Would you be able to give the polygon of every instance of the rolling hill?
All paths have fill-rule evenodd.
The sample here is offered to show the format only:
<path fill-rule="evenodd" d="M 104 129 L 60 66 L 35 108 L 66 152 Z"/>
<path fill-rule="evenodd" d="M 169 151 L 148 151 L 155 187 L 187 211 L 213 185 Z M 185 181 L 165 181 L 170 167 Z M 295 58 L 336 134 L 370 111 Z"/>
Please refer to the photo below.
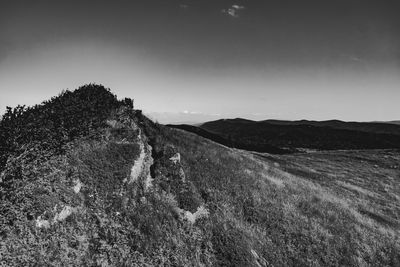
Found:
<path fill-rule="evenodd" d="M 249 146 L 268 145 L 280 148 L 289 148 L 291 149 L 304 148 L 326 150 L 351 149 L 381 149 L 400 148 L 400 126 L 392 124 L 370 123 L 352 123 L 337 121 L 326 121 L 322 122 L 308 121 L 277 121 L 273 120 L 261 121 L 254 121 L 242 119 L 223 119 L 202 124 L 201 128 L 211 133 L 216 134 L 231 141 L 245 144 Z"/>
<path fill-rule="evenodd" d="M 275 154 L 285 154 L 293 152 L 293 150 L 286 149 L 277 147 L 267 144 L 254 144 L 226 138 L 214 133 L 208 131 L 199 127 L 194 126 L 190 125 L 183 124 L 179 125 L 165 125 L 172 128 L 181 129 L 190 132 L 194 133 L 200 136 L 229 147 L 248 150 L 252 151 L 268 153 Z"/>
<path fill-rule="evenodd" d="M 397 122 L 346 122 L 338 120 L 318 121 L 303 120 L 295 121 L 270 120 L 269 120 L 265 120 L 262 122 L 279 125 L 309 125 L 321 127 L 329 127 L 335 129 L 340 129 L 365 132 L 379 134 L 389 134 L 400 135 L 400 126 L 394 125 Z"/>
<path fill-rule="evenodd" d="M 67 91 L 37 106 L 9 108 L 0 122 L 1 145 L 0 186 L 0 266 L 11 266 L 352 266 L 400 266 L 400 236 L 399 213 L 400 187 L 399 151 L 380 150 L 356 152 L 333 151 L 310 154 L 275 155 L 250 152 L 226 147 L 195 134 L 154 123 L 133 107 L 131 99 L 118 100 L 107 88 L 93 84 L 83 86 L 72 92 Z"/>

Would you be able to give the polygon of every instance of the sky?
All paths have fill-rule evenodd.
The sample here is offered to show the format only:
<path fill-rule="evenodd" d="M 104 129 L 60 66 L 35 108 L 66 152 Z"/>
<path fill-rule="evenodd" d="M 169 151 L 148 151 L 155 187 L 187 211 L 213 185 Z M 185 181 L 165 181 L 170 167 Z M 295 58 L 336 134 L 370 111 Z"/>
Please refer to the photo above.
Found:
<path fill-rule="evenodd" d="M 64 89 L 73 90 L 84 84 L 93 83 L 103 84 L 120 97 L 135 98 L 135 107 L 142 109 L 152 118 L 162 123 L 199 122 L 221 118 L 276 119 L 296 120 L 301 119 L 323 120 L 336 119 L 352 121 L 399 120 L 400 114 L 400 2 L 396 0 L 275 0 L 138 0 L 134 1 L 74 0 L 0 0 L 0 110 L 19 104 L 34 105 L 56 95 Z"/>

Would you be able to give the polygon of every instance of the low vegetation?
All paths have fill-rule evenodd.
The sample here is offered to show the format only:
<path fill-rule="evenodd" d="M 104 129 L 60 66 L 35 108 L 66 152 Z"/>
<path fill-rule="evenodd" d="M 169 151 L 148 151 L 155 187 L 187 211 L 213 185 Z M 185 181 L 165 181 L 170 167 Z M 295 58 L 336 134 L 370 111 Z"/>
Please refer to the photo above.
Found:
<path fill-rule="evenodd" d="M 213 247 L 216 253 L 217 265 L 256 266 L 394 266 L 400 265 L 400 240 L 398 220 L 399 212 L 398 206 L 400 169 L 391 169 L 390 165 L 397 166 L 400 155 L 399 151 L 368 151 L 363 154 L 365 160 L 362 165 L 351 164 L 358 160 L 359 153 L 348 154 L 346 159 L 338 163 L 334 151 L 324 157 L 325 164 L 321 165 L 318 157 L 308 158 L 308 154 L 297 157 L 301 154 L 263 157 L 246 152 L 223 147 L 192 134 L 177 130 L 171 130 L 166 136 L 181 151 L 186 174 L 191 179 L 210 209 L 212 228 L 207 231 L 213 232 Z M 383 196 L 376 198 L 372 207 L 365 199 L 369 197 L 357 191 L 350 196 L 344 197 L 349 189 L 340 184 L 340 180 L 349 182 L 354 179 L 359 182 L 355 187 L 367 191 L 377 192 Z M 321 183 L 315 180 L 316 174 L 306 168 L 311 164 L 319 168 L 318 177 L 327 183 Z M 335 175 L 340 171 L 343 176 L 335 181 Z M 380 159 L 380 163 L 366 160 L 369 158 Z M 305 174 L 295 170 L 308 170 Z M 377 187 L 377 183 L 385 184 Z M 386 176 L 386 182 L 381 176 Z M 378 211 L 385 209 L 386 213 Z"/>

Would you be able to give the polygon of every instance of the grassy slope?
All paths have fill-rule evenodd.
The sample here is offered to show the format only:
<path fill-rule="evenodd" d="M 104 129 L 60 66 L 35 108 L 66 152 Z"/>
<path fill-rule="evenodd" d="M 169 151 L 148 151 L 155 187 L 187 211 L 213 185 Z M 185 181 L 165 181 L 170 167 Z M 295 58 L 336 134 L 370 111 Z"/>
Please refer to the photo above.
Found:
<path fill-rule="evenodd" d="M 281 168 L 293 174 L 303 177 L 329 189 L 342 198 L 348 199 L 359 212 L 391 228 L 400 230 L 400 163 L 400 151 L 393 151 L 377 150 L 375 151 L 349 151 L 319 152 L 307 154 L 299 154 L 295 156 L 286 156 L 282 157 L 269 155 L 263 157 L 280 163 Z"/>
<path fill-rule="evenodd" d="M 111 116 L 112 125 L 98 130 L 98 139 L 82 137 L 68 144 L 63 155 L 45 155 L 43 160 L 39 162 L 31 159 L 43 154 L 43 151 L 27 152 L 12 160 L 19 168 L 8 163 L 5 175 L 9 176 L 16 170 L 20 170 L 19 179 L 15 180 L 13 190 L 7 195 L 2 195 L 0 206 L 0 266 L 11 266 L 174 266 L 211 265 L 213 256 L 210 246 L 210 234 L 203 231 L 202 225 L 206 225 L 208 221 L 200 220 L 194 225 L 182 219 L 177 211 L 177 207 L 190 210 L 190 206 L 198 204 L 188 183 L 180 183 L 170 177 L 174 188 L 167 192 L 158 185 L 164 183 L 166 177 L 157 177 L 154 182 L 154 187 L 146 191 L 141 181 L 129 183 L 123 181 L 130 178 L 130 171 L 139 155 L 138 119 L 129 112 L 128 114 Z M 54 221 L 66 207 L 72 207 L 73 213 L 61 220 Z M 172 164 L 166 156 L 162 166 L 168 173 L 179 164 Z M 38 227 L 37 220 L 47 220 L 50 224 L 46 227 Z M 73 192 L 78 180 L 82 187 L 79 192 Z"/>
<path fill-rule="evenodd" d="M 358 160 L 356 154 L 348 155 L 346 160 L 334 154 L 321 157 L 325 165 L 321 165 L 318 157 L 308 159 L 291 156 L 276 156 L 266 159 L 247 153 L 226 148 L 184 131 L 170 129 L 166 137 L 182 154 L 183 165 L 187 176 L 192 181 L 211 210 L 211 217 L 213 238 L 212 242 L 216 255 L 217 262 L 222 265 L 301 265 L 310 266 L 314 265 L 331 266 L 341 265 L 352 266 L 395 266 L 400 264 L 400 252 L 399 229 L 397 221 L 399 212 L 398 202 L 399 196 L 399 170 L 388 169 L 384 162 L 376 168 L 372 162 L 365 162 L 360 165 L 351 163 Z M 313 174 L 293 172 L 293 169 L 308 170 L 309 165 L 319 166 L 319 177 L 323 177 L 325 182 L 316 181 Z M 286 172 L 287 166 L 282 169 L 274 164 L 278 160 L 291 166 L 292 174 Z M 363 194 L 369 190 L 377 194 L 377 199 L 371 199 Z M 394 161 L 399 157 L 399 153 L 385 155 Z M 357 185 L 351 186 L 352 181 L 358 181 Z M 381 155 L 372 156 L 377 160 Z M 356 193 L 354 188 L 360 188 Z"/>
<path fill-rule="evenodd" d="M 91 265 L 105 261 L 102 250 L 109 249 L 109 255 L 116 257 L 117 253 L 101 243 L 102 238 L 98 236 L 104 235 L 109 231 L 114 231 L 124 224 L 115 214 L 122 209 L 121 198 L 115 196 L 123 189 L 122 180 L 129 176 L 131 166 L 139 154 L 139 147 L 136 142 L 137 133 L 128 128 L 122 128 L 128 132 L 125 137 L 129 136 L 125 142 L 121 143 L 118 134 L 107 128 L 101 131 L 103 138 L 96 139 L 81 137 L 67 144 L 64 155 L 43 155 L 43 150 L 28 150 L 12 160 L 16 165 L 8 163 L 7 168 L 4 173 L 7 177 L 19 169 L 18 177 L 14 178 L 14 189 L 3 197 L 0 209 L 2 216 L 0 222 L 2 239 L 0 243 L 1 262 L 7 266 L 24 266 L 36 264 L 41 266 L 50 265 L 71 265 L 86 264 Z M 64 220 L 53 224 L 52 219 L 68 206 L 78 210 Z M 50 228 L 36 226 L 36 221 L 40 217 L 51 222 Z M 81 191 L 77 193 L 73 190 L 78 180 L 83 186 Z M 87 253 L 91 250 L 96 250 L 101 253 Z M 112 226 L 106 230 L 102 224 Z"/>

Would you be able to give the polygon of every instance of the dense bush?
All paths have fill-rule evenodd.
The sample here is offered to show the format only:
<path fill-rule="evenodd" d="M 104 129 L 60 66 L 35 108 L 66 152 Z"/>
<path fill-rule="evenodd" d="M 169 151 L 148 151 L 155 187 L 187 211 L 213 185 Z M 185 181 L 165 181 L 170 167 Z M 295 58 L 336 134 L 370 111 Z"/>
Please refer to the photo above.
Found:
<path fill-rule="evenodd" d="M 88 84 L 83 86 L 72 92 L 67 90 L 62 92 L 60 95 L 33 107 L 18 106 L 15 108 L 8 107 L 0 122 L 0 173 L 3 169 L 9 156 L 13 154 L 19 154 L 26 149 L 28 145 L 35 143 L 39 145 L 41 150 L 50 151 L 55 154 L 62 152 L 63 147 L 66 143 L 79 137 L 88 135 L 100 127 L 104 126 L 104 121 L 110 114 L 110 112 L 125 103 L 132 105 L 128 100 L 120 101 L 109 90 L 100 85 L 92 84 Z"/>

